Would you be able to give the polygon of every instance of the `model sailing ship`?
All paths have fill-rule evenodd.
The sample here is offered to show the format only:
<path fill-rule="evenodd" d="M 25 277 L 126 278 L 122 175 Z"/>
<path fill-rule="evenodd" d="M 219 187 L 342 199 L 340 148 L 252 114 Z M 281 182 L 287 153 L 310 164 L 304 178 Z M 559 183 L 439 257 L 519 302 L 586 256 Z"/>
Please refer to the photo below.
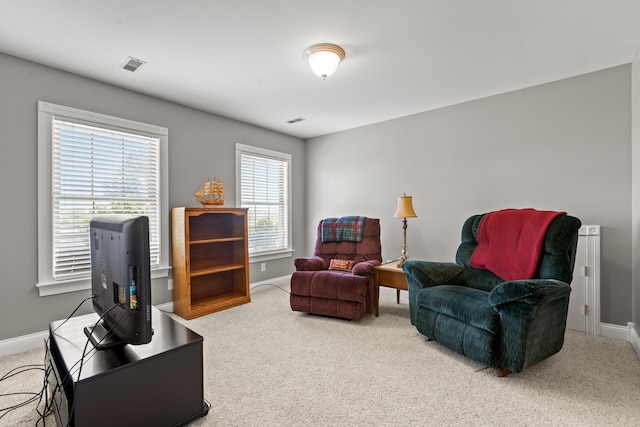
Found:
<path fill-rule="evenodd" d="M 194 194 L 199 201 L 203 206 L 209 206 L 224 205 L 224 189 L 221 182 L 215 179 L 205 181 L 202 187 Z"/>

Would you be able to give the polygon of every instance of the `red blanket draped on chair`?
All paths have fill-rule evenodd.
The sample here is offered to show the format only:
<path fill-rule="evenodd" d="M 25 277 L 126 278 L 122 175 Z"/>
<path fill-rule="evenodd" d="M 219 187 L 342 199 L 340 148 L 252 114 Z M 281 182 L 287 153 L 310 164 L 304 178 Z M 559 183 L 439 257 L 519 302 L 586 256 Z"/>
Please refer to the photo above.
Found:
<path fill-rule="evenodd" d="M 475 268 L 483 268 L 489 270 L 504 280 L 521 280 L 533 278 L 536 273 L 544 240 L 548 227 L 555 218 L 567 212 L 541 211 L 530 209 L 506 209 L 488 213 L 482 218 L 478 227 L 478 245 L 471 257 L 471 266 Z"/>

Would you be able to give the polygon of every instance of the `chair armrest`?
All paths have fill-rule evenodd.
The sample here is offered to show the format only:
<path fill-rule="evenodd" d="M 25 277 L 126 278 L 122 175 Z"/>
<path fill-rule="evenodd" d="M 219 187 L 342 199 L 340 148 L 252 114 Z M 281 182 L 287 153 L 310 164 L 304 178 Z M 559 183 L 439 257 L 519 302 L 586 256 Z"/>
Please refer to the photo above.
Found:
<path fill-rule="evenodd" d="M 543 303 L 546 301 L 567 297 L 571 290 L 570 285 L 564 282 L 553 279 L 533 279 L 529 280 L 508 281 L 501 283 L 492 290 L 489 295 L 489 302 L 496 310 L 504 305 L 515 302 L 519 302 L 534 305 Z"/>
<path fill-rule="evenodd" d="M 503 367 L 513 372 L 519 372 L 531 365 L 559 351 L 563 346 L 571 287 L 566 283 L 558 280 L 544 279 L 534 279 L 504 282 L 495 287 L 489 294 L 489 302 L 499 314 L 500 322 L 500 344 Z"/>
<path fill-rule="evenodd" d="M 356 264 L 354 266 L 352 269 L 352 274 L 363 276 L 369 274 L 374 274 L 376 266 L 382 264 L 376 260 L 369 260 L 367 261 L 363 261 Z"/>
<path fill-rule="evenodd" d="M 416 261 L 409 260 L 405 262 L 402 268 L 406 276 L 408 288 L 410 319 L 412 325 L 416 325 L 417 301 L 417 295 L 421 289 L 434 286 L 448 284 L 455 284 L 464 285 L 466 277 L 466 268 L 459 264 L 447 262 L 448 263 L 438 262 Z"/>
<path fill-rule="evenodd" d="M 408 283 L 413 283 L 418 288 L 422 288 L 448 284 L 463 284 L 465 281 L 465 267 L 459 264 L 448 262 L 440 262 L 414 261 L 410 260 L 405 262 L 402 268 L 406 275 Z"/>
<path fill-rule="evenodd" d="M 298 258 L 294 260 L 295 268 L 296 266 L 296 271 L 314 271 L 327 270 L 328 266 L 322 258 L 315 256 L 312 257 Z"/>

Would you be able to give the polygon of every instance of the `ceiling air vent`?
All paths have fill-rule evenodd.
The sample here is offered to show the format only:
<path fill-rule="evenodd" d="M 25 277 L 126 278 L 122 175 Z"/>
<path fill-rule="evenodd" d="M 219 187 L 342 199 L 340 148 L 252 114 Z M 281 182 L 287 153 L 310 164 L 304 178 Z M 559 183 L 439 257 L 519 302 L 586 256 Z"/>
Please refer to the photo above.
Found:
<path fill-rule="evenodd" d="M 146 62 L 132 57 L 128 57 L 127 61 L 125 63 L 122 67 L 124 69 L 129 71 L 134 72 L 139 69 L 142 65 L 146 64 Z"/>
<path fill-rule="evenodd" d="M 299 122 L 306 120 L 305 119 L 301 117 L 297 117 L 299 118 L 292 119 L 287 121 L 287 123 L 292 124 Z"/>

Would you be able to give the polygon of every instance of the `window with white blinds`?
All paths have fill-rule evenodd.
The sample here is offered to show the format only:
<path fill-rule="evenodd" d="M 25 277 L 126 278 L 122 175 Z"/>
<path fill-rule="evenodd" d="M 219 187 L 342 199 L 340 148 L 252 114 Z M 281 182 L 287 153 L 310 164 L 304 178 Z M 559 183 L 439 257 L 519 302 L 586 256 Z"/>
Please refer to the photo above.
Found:
<path fill-rule="evenodd" d="M 240 200 L 241 207 L 248 208 L 248 231 L 249 253 L 251 257 L 287 252 L 291 253 L 290 218 L 290 183 L 291 155 L 283 153 L 237 144 L 236 151 Z"/>
<path fill-rule="evenodd" d="M 166 212 L 167 129 L 159 127 L 70 108 L 39 102 L 39 276 L 38 285 L 40 296 L 90 288 L 90 253 L 89 222 L 95 215 L 114 214 L 144 215 L 149 218 L 152 277 L 153 271 L 168 270 L 168 258 L 163 230 L 169 225 Z"/>
<path fill-rule="evenodd" d="M 144 215 L 149 218 L 149 234 L 151 257 L 151 268 L 159 267 L 159 215 L 160 211 L 159 164 L 159 138 L 97 127 L 54 118 L 52 122 L 53 146 L 53 277 L 57 281 L 90 274 L 90 255 L 89 222 L 93 216 L 104 214 L 121 214 Z"/>

